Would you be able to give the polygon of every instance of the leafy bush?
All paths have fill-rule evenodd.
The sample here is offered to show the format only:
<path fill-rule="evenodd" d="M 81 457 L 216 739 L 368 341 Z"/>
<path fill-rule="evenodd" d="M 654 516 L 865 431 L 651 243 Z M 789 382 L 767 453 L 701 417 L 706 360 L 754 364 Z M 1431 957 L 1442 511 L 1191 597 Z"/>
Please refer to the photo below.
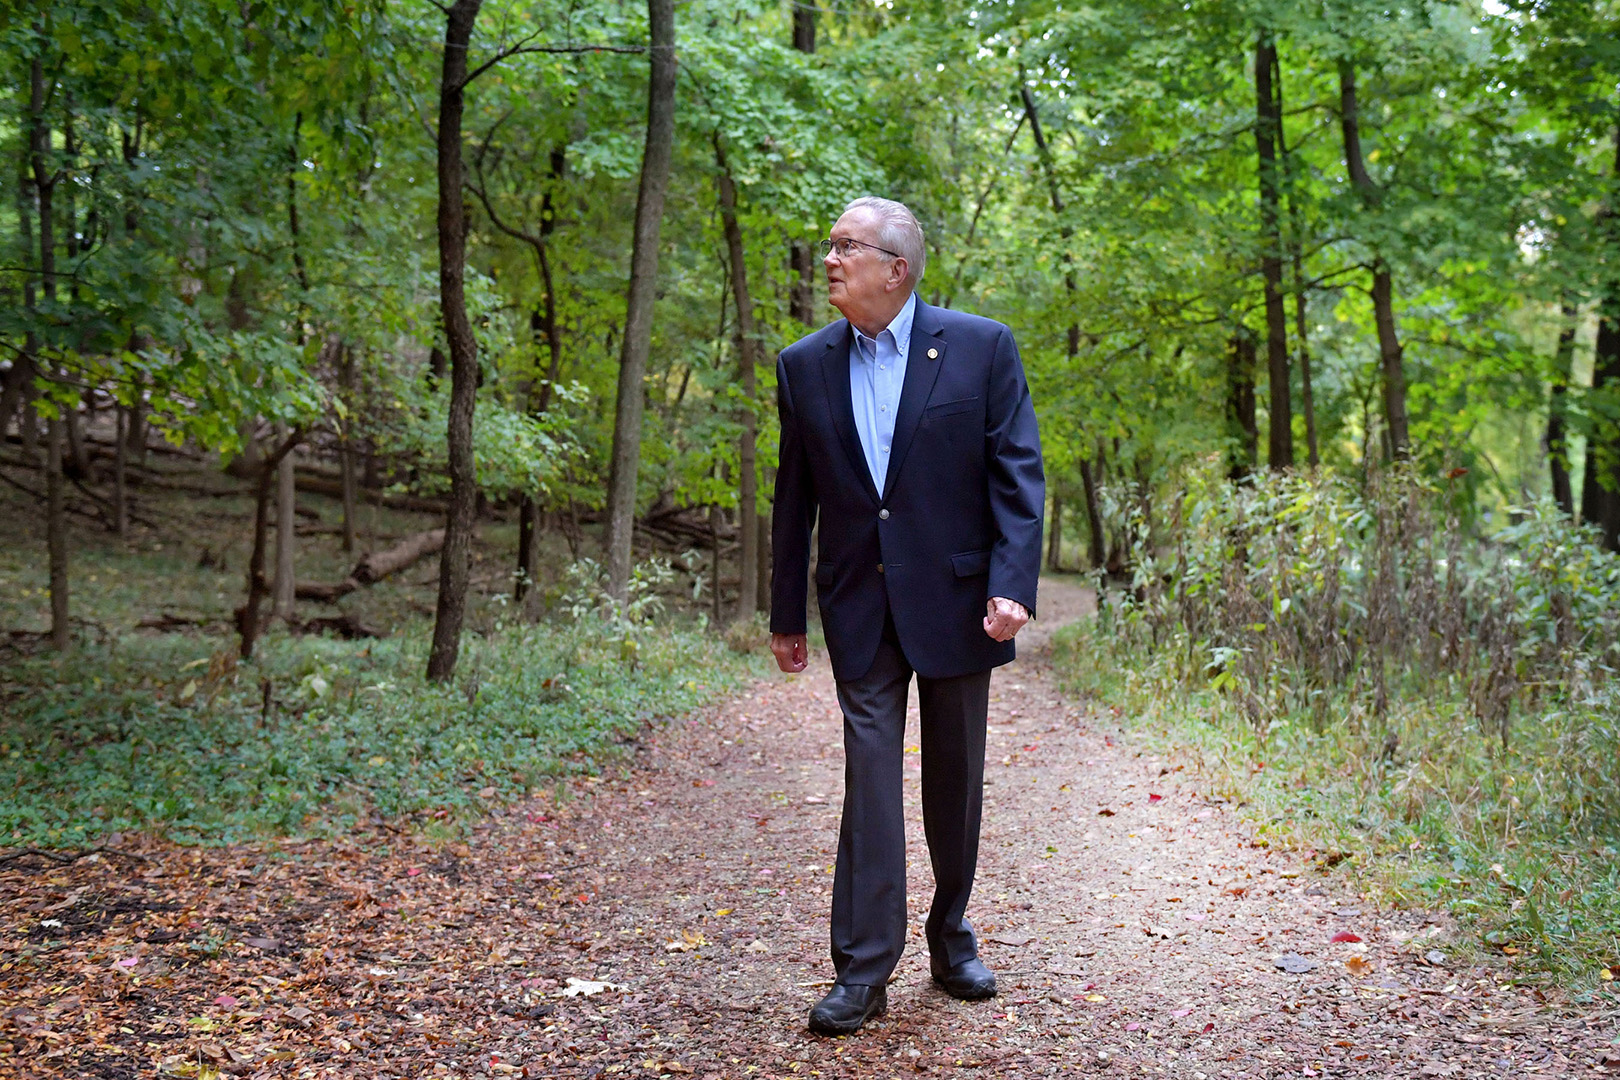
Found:
<path fill-rule="evenodd" d="M 465 641 L 458 679 L 442 686 L 422 682 L 430 628 L 420 623 L 389 639 L 364 643 L 271 634 L 252 665 L 236 665 L 233 641 L 182 636 L 124 636 L 101 650 L 23 660 L 6 671 L 6 706 L 0 732 L 0 843 L 69 846 L 115 831 L 155 831 L 189 841 L 229 840 L 251 834 L 311 832 L 343 827 L 364 814 L 450 823 L 564 774 L 594 771 L 621 756 L 642 725 L 710 701 L 750 675 L 756 661 L 737 656 L 715 634 L 662 617 L 652 591 L 664 570 L 644 565 L 627 612 L 603 605 L 594 567 L 580 566 L 557 601 L 558 619 L 540 626 L 497 624 L 493 634 Z"/>
<path fill-rule="evenodd" d="M 1364 491 L 1333 475 L 1261 474 L 1236 484 L 1210 473 L 1194 478 L 1156 535 L 1137 520 L 1132 586 L 1101 607 L 1097 623 L 1065 637 L 1071 683 L 1166 725 L 1246 794 L 1257 791 L 1281 811 L 1274 826 L 1303 829 L 1320 845 L 1335 832 L 1350 850 L 1399 859 L 1405 886 L 1452 899 L 1494 944 L 1520 942 L 1556 963 L 1587 954 L 1614 957 L 1620 900 L 1614 862 L 1620 823 L 1620 561 L 1546 504 L 1515 510 L 1511 523 L 1484 539 L 1463 535 L 1446 486 L 1398 472 L 1373 476 Z"/>

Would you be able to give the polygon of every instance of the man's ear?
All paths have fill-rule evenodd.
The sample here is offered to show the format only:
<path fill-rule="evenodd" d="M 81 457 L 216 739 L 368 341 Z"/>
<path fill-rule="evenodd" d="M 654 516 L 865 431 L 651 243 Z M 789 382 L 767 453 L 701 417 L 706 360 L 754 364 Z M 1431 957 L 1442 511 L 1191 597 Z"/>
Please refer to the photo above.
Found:
<path fill-rule="evenodd" d="M 909 277 L 909 266 L 906 258 L 897 256 L 890 261 L 888 275 L 885 283 L 886 291 L 892 291 L 903 286 Z"/>

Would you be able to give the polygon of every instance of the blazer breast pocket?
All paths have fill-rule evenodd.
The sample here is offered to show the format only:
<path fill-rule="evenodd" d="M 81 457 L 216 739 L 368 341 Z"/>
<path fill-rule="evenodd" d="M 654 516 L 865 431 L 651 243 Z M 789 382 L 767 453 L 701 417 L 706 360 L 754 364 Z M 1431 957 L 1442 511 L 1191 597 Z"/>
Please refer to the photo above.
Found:
<path fill-rule="evenodd" d="M 949 400 L 925 407 L 923 418 L 924 423 L 930 423 L 949 417 L 978 411 L 981 399 L 977 396 Z"/>

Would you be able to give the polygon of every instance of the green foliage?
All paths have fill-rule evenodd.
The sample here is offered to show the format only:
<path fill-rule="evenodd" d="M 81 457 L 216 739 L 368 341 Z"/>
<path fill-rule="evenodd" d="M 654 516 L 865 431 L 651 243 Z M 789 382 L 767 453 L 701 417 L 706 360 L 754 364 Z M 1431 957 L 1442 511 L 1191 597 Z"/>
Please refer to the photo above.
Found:
<path fill-rule="evenodd" d="M 218 842 L 256 835 L 325 832 L 374 814 L 390 821 L 459 823 L 562 775 L 601 770 L 622 759 L 644 725 L 689 711 L 737 686 L 758 668 L 701 627 L 659 617 L 651 589 L 667 571 L 643 567 L 631 616 L 603 617 L 597 576 L 586 566 L 551 599 L 564 618 L 537 626 L 497 619 L 490 635 L 467 640 L 457 681 L 447 686 L 421 684 L 428 629 L 418 624 L 387 640 L 365 643 L 271 635 L 250 667 L 233 664 L 229 644 L 182 637 L 120 636 L 101 649 L 21 661 L 8 669 L 8 703 L 0 729 L 0 834 L 8 844 L 72 847 L 116 831 L 150 831 L 188 842 Z"/>

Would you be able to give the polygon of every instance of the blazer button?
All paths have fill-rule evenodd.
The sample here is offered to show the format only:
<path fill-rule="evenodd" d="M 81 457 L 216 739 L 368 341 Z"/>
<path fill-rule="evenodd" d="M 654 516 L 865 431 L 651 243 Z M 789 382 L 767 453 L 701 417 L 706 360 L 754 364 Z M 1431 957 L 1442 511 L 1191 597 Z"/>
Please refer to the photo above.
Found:
<path fill-rule="evenodd" d="M 880 575 L 884 573 L 884 567 L 882 563 L 877 563 L 877 571 Z"/>
<path fill-rule="evenodd" d="M 890 517 L 890 513 L 888 509 L 884 508 L 880 509 L 879 516 L 880 520 L 886 520 Z"/>

